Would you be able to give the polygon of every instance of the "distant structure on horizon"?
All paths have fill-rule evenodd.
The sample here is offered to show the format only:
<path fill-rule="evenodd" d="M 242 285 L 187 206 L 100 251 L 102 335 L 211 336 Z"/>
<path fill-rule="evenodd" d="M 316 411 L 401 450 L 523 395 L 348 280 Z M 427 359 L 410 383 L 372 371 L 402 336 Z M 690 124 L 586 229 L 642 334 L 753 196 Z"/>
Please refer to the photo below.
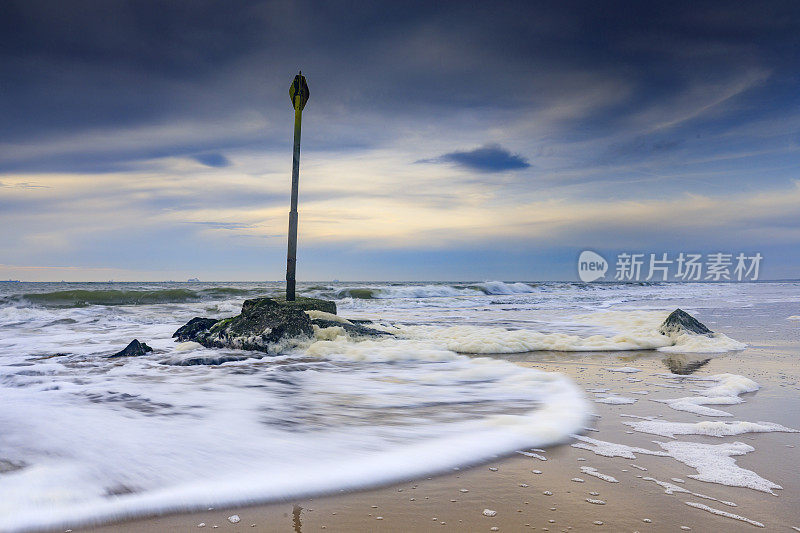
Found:
<path fill-rule="evenodd" d="M 199 282 L 201 281 L 197 278 L 190 278 L 186 281 L 189 282 Z"/>

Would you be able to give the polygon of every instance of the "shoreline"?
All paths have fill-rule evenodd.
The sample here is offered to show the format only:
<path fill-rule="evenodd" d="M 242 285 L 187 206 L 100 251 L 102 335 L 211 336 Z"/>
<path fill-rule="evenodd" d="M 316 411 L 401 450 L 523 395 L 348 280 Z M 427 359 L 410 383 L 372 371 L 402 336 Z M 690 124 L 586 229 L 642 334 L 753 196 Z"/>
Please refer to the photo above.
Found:
<path fill-rule="evenodd" d="M 713 444 L 744 442 L 756 450 L 735 458 L 736 464 L 784 487 L 775 496 L 750 489 L 700 481 L 689 477 L 697 473 L 693 468 L 669 458 L 637 454 L 635 460 L 603 457 L 567 444 L 523 456 L 517 453 L 483 464 L 427 478 L 370 489 L 285 501 L 134 519 L 73 530 L 103 533 L 116 531 L 145 532 L 188 530 L 251 531 L 415 531 L 444 530 L 497 531 L 678 530 L 707 531 L 717 529 L 744 531 L 759 527 L 738 519 L 714 514 L 706 508 L 733 514 L 775 530 L 800 527 L 794 508 L 800 505 L 800 478 L 780 465 L 797 463 L 800 456 L 800 436 L 795 433 L 749 433 L 725 438 L 697 435 L 680 436 L 677 440 Z M 597 416 L 594 431 L 585 431 L 585 437 L 649 449 L 658 449 L 653 442 L 672 440 L 630 430 L 619 415 L 648 416 L 679 422 L 717 420 L 671 409 L 666 405 L 649 399 L 674 397 L 677 391 L 658 385 L 668 371 L 665 360 L 672 356 L 653 351 L 565 354 L 538 352 L 501 357 L 518 364 L 566 374 L 585 390 L 600 386 L 622 396 L 635 397 L 634 391 L 649 391 L 633 405 L 594 404 Z M 800 388 L 800 375 L 788 360 L 800 356 L 800 346 L 788 342 L 778 346 L 752 348 L 732 354 L 691 356 L 696 359 L 711 358 L 698 368 L 696 376 L 730 373 L 748 376 L 762 385 L 758 392 L 743 394 L 743 404 L 721 406 L 738 420 L 775 422 L 795 429 L 800 428 L 797 393 Z M 724 501 L 737 503 L 735 507 L 683 493 L 668 494 L 648 477 Z M 641 369 L 630 382 L 631 374 L 605 371 L 608 366 L 631 366 Z M 615 484 L 581 472 L 582 465 L 619 480 Z M 498 512 L 493 517 L 483 516 L 484 508 Z M 241 519 L 236 525 L 227 519 L 235 514 Z M 590 400 L 597 394 L 587 393 Z"/>

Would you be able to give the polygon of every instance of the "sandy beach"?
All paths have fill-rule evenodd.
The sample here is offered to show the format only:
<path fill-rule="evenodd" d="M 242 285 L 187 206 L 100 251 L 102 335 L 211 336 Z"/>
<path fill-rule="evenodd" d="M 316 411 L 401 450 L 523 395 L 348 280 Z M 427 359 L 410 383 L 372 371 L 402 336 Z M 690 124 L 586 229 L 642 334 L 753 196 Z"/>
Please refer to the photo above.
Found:
<path fill-rule="evenodd" d="M 264 285 L 200 286 L 191 291 L 170 286 L 51 292 L 46 284 L 26 298 L 8 297 L 5 313 L 19 318 L 6 342 L 2 393 L 13 408 L 1 412 L 10 431 L 2 434 L 4 469 L 0 481 L 0 530 L 134 532 L 214 530 L 241 531 L 586 531 L 789 530 L 799 527 L 800 376 L 796 284 L 586 286 L 487 282 L 478 289 L 458 285 L 400 284 L 304 286 L 302 290 L 337 301 L 339 317 L 369 321 L 393 335 L 350 336 L 333 322 L 287 353 L 260 357 L 257 352 L 207 347 L 173 338 L 173 331 L 195 315 L 231 316 L 247 297 L 271 291 Z M 700 321 L 715 333 L 660 333 L 669 314 Z M 148 342 L 154 352 L 139 357 L 107 357 L 134 336 Z M 65 298 L 102 298 L 106 304 L 63 306 Z"/>
<path fill-rule="evenodd" d="M 800 532 L 800 1 L 549 1 L 383 2 L 268 0 L 0 0 L 0 533 L 370 532 Z"/>
<path fill-rule="evenodd" d="M 789 531 L 800 526 L 800 477 L 795 466 L 800 462 L 800 436 L 794 432 L 747 433 L 731 437 L 683 436 L 679 439 L 710 444 L 739 441 L 754 447 L 755 451 L 735 457 L 736 464 L 784 487 L 773 494 L 691 479 L 696 470 L 669 457 L 636 454 L 636 459 L 605 457 L 567 444 L 543 451 L 528 451 L 532 456 L 516 454 L 470 468 L 377 489 L 256 506 L 220 509 L 137 520 L 83 530 L 97 533 L 213 530 L 226 531 L 600 531 L 751 531 L 763 524 L 768 531 Z M 676 391 L 692 389 L 695 384 L 678 377 L 665 378 L 669 364 L 692 364 L 708 357 L 668 355 L 650 351 L 624 353 L 571 354 L 544 352 L 503 356 L 517 364 L 565 373 L 586 389 L 609 388 L 607 393 L 586 393 L 592 397 L 606 397 L 611 394 L 638 399 L 634 405 L 595 404 L 596 422 L 584 435 L 593 439 L 654 450 L 659 447 L 652 442 L 672 439 L 631 430 L 624 422 L 634 420 L 621 414 L 692 423 L 706 419 L 650 400 L 676 397 Z M 798 343 L 786 342 L 779 345 L 750 348 L 744 352 L 713 356 L 693 375 L 740 374 L 755 380 L 762 386 L 757 393 L 743 394 L 743 404 L 722 407 L 735 415 L 728 420 L 768 421 L 800 429 L 800 373 L 793 362 L 800 354 Z M 646 478 L 667 482 L 690 492 L 667 494 L 665 488 Z M 716 515 L 703 508 L 688 506 L 688 501 L 753 521 Z M 585 473 L 586 466 L 619 482 L 611 482 Z M 630 374 L 605 368 L 634 367 L 642 371 Z M 235 514 L 241 519 L 235 525 L 227 519 Z M 484 509 L 497 512 L 492 516 L 484 516 Z"/>

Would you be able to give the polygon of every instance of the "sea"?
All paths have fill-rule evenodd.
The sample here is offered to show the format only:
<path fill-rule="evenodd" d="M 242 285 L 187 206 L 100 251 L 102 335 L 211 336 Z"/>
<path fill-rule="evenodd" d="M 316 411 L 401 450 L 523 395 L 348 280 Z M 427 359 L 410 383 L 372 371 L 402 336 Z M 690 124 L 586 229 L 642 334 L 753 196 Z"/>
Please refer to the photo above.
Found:
<path fill-rule="evenodd" d="M 743 328 L 748 327 L 747 339 L 796 342 L 800 282 L 716 283 L 598 283 L 485 281 L 481 282 L 368 282 L 298 283 L 299 295 L 335 300 L 341 318 L 367 321 L 390 335 L 350 338 L 341 327 L 315 328 L 315 335 L 274 354 L 205 348 L 193 342 L 176 342 L 171 335 L 194 316 L 221 318 L 237 315 L 245 299 L 281 294 L 282 282 L 99 283 L 0 283 L 0 531 L 71 527 L 148 515 L 272 501 L 372 487 L 467 467 L 524 449 L 562 444 L 584 428 L 594 411 L 585 391 L 564 375 L 514 364 L 519 354 L 580 359 L 588 354 L 639 351 L 716 356 L 744 351 Z M 694 314 L 716 332 L 713 336 L 661 335 L 658 325 L 677 307 Z M 108 358 L 136 338 L 154 349 L 139 357 Z"/>

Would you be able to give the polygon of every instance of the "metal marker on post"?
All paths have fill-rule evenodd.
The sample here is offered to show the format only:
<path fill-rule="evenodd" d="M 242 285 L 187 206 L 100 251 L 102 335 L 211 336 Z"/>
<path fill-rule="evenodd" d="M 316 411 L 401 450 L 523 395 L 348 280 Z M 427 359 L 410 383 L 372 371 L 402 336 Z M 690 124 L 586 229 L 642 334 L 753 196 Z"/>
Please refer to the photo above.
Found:
<path fill-rule="evenodd" d="M 286 281 L 286 301 L 295 301 L 297 235 L 298 217 L 297 207 L 298 199 L 299 167 L 302 112 L 309 97 L 309 90 L 304 76 L 300 72 L 295 77 L 289 91 L 290 98 L 295 111 L 293 160 L 292 173 L 291 206 L 289 216 L 289 224 Z"/>

